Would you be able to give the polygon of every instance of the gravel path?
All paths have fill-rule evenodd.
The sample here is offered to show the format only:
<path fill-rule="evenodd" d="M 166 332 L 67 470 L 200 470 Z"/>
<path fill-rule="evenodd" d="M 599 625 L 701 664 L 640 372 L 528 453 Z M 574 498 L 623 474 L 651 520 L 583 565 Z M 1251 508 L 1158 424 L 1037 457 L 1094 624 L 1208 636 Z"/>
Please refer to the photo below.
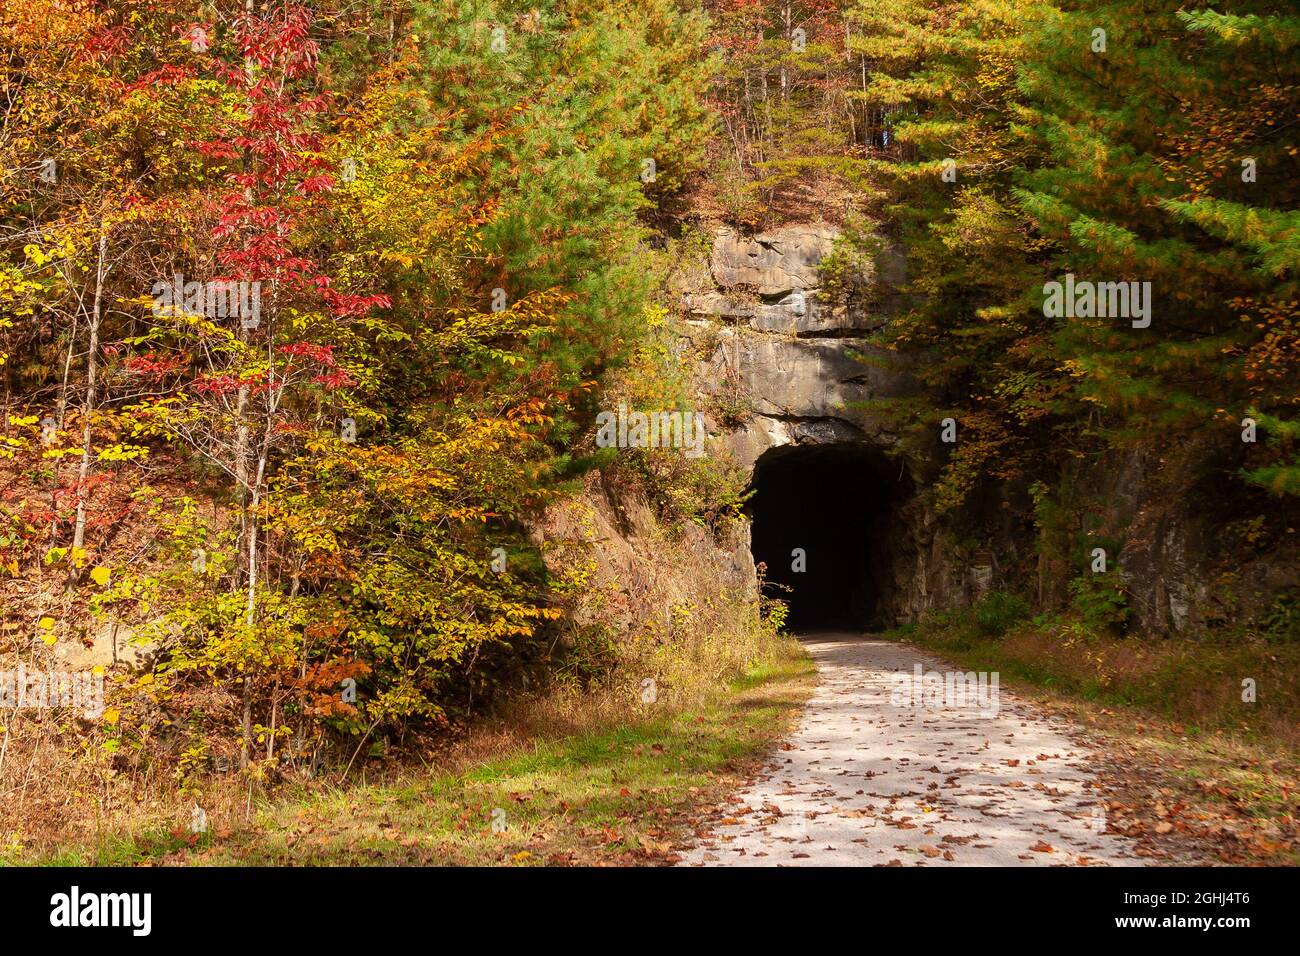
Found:
<path fill-rule="evenodd" d="M 685 856 L 682 865 L 911 865 L 944 866 L 1001 865 L 1141 865 L 1126 837 L 1105 833 L 1105 810 L 1086 761 L 1090 753 L 1067 737 L 1068 724 L 999 689 L 978 699 L 934 698 L 936 690 L 914 683 L 915 665 L 943 674 L 952 669 L 908 645 L 860 638 L 819 637 L 806 645 L 819 666 L 820 682 L 794 733 L 771 760 L 766 775 L 742 791 L 713 831 Z M 912 687 L 920 687 L 919 706 L 912 705 Z"/>

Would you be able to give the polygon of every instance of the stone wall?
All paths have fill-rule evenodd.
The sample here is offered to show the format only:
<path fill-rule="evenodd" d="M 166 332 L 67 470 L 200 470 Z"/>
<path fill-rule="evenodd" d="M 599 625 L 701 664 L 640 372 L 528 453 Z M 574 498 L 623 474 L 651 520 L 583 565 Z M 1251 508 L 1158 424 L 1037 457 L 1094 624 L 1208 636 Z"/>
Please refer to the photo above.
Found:
<path fill-rule="evenodd" d="M 832 295 L 825 289 L 819 267 L 834 245 L 837 230 L 824 224 L 792 225 L 748 238 L 724 227 L 715 234 L 707 276 L 698 274 L 681 296 L 687 334 L 698 340 L 708 331 L 716 345 L 701 366 L 699 378 L 715 395 L 733 389 L 749 412 L 741 427 L 726 430 L 726 445 L 740 463 L 749 468 L 767 448 L 804 442 L 866 441 L 891 447 L 896 439 L 867 406 L 872 399 L 905 396 L 914 385 L 906 371 L 890 370 L 869 362 L 886 358 L 883 352 L 867 345 L 862 337 L 888 320 L 865 305 L 862 296 Z"/>
<path fill-rule="evenodd" d="M 902 254 L 886 243 L 843 290 L 832 292 L 821 267 L 835 245 L 838 232 L 833 226 L 797 223 L 748 237 L 726 227 L 716 230 L 707 264 L 678 285 L 685 334 L 706 352 L 696 371 L 704 400 L 724 398 L 728 407 L 742 409 L 738 421 L 722 422 L 710 415 L 710 430 L 737 462 L 750 470 L 762 455 L 775 447 L 840 443 L 865 443 L 885 451 L 895 447 L 897 438 L 871 401 L 913 395 L 917 384 L 896 355 L 870 346 L 864 336 L 887 323 L 900 298 L 893 292 L 902 279 Z M 890 625 L 914 620 L 928 608 L 966 604 L 991 584 L 990 568 L 964 563 L 938 521 L 918 500 L 901 507 L 886 540 L 862 544 L 883 549 L 889 568 L 879 599 Z"/>
<path fill-rule="evenodd" d="M 699 393 L 704 407 L 726 407 L 728 416 L 711 415 L 710 430 L 728 454 L 748 470 L 774 447 L 862 442 L 884 451 L 894 450 L 898 440 L 872 401 L 915 395 L 916 382 L 897 354 L 872 348 L 864 337 L 884 326 L 904 305 L 905 260 L 902 251 L 882 240 L 870 261 L 856 261 L 859 272 L 849 283 L 830 284 L 823 264 L 836 248 L 838 230 L 824 223 L 790 224 L 752 236 L 724 227 L 716 229 L 707 258 L 677 282 L 682 326 L 696 346 Z M 1295 546 L 1227 566 L 1216 549 L 1215 524 L 1191 493 L 1204 450 L 1143 448 L 1083 479 L 1077 496 L 1092 501 L 1092 520 L 1124 545 L 1109 557 L 1128 598 L 1133 623 L 1144 632 L 1192 631 L 1264 612 L 1281 592 L 1300 593 Z M 888 549 L 889 573 L 880 598 L 894 624 L 914 620 L 927 609 L 965 606 L 991 588 L 1035 589 L 1048 607 L 1066 601 L 1065 584 L 1086 566 L 1086 552 L 1078 556 L 1079 564 L 1041 569 L 1031 528 L 1023 518 L 1028 502 L 1002 500 L 1012 489 L 991 489 L 995 500 L 974 505 L 969 523 L 984 529 L 981 541 L 959 545 L 949 524 L 933 514 L 920 496 L 900 506 L 888 541 L 863 544 Z M 911 474 L 914 462 L 899 462 Z"/>

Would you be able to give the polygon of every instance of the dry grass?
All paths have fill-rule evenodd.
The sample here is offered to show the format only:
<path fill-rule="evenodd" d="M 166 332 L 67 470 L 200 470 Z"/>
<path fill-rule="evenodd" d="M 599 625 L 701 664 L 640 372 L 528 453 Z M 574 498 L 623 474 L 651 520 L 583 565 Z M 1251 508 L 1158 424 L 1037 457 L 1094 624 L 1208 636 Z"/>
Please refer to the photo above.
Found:
<path fill-rule="evenodd" d="M 1233 644 L 1171 639 L 1142 640 L 1084 636 L 1064 628 L 1023 628 L 1006 635 L 998 653 L 1030 675 L 1039 674 L 1084 697 L 1155 714 L 1196 734 L 1211 730 L 1300 748 L 1300 647 L 1253 641 Z M 1244 679 L 1254 679 L 1258 698 L 1253 704 L 1242 700 Z"/>

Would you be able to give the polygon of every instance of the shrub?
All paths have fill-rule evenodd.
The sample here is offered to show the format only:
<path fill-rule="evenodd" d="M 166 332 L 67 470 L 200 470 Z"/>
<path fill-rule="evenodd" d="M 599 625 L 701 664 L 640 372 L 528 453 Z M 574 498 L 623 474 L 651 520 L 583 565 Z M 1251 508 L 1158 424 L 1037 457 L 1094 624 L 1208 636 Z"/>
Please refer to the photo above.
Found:
<path fill-rule="evenodd" d="M 1095 631 L 1122 630 L 1127 622 L 1130 612 L 1127 602 L 1127 596 L 1118 585 L 1095 576 L 1075 578 L 1069 586 L 1072 597 L 1072 606 L 1080 615 L 1088 628 Z"/>
<path fill-rule="evenodd" d="M 994 591 L 987 594 L 974 605 L 973 612 L 975 622 L 980 632 L 987 636 L 1000 637 L 1015 624 L 1027 618 L 1030 612 L 1029 603 L 1022 597 L 1000 591 Z"/>
<path fill-rule="evenodd" d="M 1265 638 L 1272 643 L 1290 643 L 1300 641 L 1300 594 L 1293 588 L 1279 596 L 1267 611 L 1260 615 L 1258 624 Z"/>

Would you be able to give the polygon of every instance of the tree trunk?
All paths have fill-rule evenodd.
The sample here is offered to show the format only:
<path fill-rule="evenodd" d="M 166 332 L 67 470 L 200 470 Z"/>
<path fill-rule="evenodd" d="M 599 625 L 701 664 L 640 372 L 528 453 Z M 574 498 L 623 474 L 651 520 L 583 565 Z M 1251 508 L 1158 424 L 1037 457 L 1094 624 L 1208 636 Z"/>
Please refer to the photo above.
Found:
<path fill-rule="evenodd" d="M 100 234 L 95 289 L 89 325 L 89 341 L 87 363 L 87 376 L 83 407 L 83 444 L 76 491 L 76 515 L 72 545 L 74 549 L 82 548 L 84 544 L 87 509 L 87 486 L 92 470 L 92 419 L 97 398 L 97 360 L 106 262 L 107 234 Z M 72 564 L 71 579 L 75 582 L 79 574 L 75 559 Z"/>

